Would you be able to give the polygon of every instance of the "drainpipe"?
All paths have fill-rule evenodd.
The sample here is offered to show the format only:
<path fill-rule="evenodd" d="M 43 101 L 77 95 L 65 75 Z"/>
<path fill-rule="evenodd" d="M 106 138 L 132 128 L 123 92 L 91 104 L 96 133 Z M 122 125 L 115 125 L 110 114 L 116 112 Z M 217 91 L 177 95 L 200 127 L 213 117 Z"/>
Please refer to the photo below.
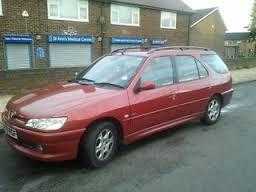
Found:
<path fill-rule="evenodd" d="M 187 46 L 190 46 L 190 34 L 191 26 L 190 28 L 191 20 L 191 15 L 189 15 L 189 17 L 188 21 L 189 19 L 188 24 L 188 31 L 187 42 Z"/>

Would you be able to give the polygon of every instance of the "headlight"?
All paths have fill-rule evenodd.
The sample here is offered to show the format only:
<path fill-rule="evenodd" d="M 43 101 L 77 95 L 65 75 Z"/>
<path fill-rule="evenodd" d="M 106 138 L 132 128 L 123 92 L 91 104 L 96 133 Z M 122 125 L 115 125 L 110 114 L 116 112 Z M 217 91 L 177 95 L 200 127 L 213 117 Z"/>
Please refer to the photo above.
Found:
<path fill-rule="evenodd" d="M 67 119 L 66 117 L 61 117 L 63 118 L 57 118 L 41 119 L 30 119 L 26 124 L 26 126 L 32 128 L 42 130 L 48 131 L 57 130 L 63 127 L 63 126 Z"/>

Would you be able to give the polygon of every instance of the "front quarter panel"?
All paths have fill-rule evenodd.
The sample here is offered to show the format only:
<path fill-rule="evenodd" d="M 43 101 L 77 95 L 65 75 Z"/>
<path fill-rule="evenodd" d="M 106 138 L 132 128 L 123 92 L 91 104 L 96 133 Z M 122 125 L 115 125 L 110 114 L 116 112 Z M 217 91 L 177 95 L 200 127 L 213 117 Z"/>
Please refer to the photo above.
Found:
<path fill-rule="evenodd" d="M 105 96 L 103 98 L 91 101 L 92 102 L 80 106 L 69 114 L 69 118 L 70 120 L 65 128 L 65 130 L 73 130 L 82 129 L 86 130 L 89 126 L 89 125 L 95 121 L 106 118 L 110 118 L 119 121 L 122 126 L 124 134 L 125 134 L 125 130 L 127 130 L 128 129 L 130 125 L 128 120 L 127 120 L 129 116 L 129 104 L 126 90 L 122 90 L 120 91 L 116 91 L 116 93 L 111 95 Z"/>

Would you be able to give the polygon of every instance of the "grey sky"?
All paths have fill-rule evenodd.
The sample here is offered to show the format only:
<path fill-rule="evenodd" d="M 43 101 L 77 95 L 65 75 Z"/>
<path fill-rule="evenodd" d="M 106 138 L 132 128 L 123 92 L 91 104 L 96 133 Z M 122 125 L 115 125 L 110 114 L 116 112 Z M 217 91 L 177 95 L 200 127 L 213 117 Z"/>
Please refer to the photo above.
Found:
<path fill-rule="evenodd" d="M 226 25 L 228 29 L 228 31 L 236 32 L 241 31 L 248 31 L 244 27 L 249 25 L 251 10 L 252 10 L 253 0 L 183 0 L 184 2 L 194 9 L 197 9 L 206 8 L 218 6 L 220 9 L 224 19 Z"/>

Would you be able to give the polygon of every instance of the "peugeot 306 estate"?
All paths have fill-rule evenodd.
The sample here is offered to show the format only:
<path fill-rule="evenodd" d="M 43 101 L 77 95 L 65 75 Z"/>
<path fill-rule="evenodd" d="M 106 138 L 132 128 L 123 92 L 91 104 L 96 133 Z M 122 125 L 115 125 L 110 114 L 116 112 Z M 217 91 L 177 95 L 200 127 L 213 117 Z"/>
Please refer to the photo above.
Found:
<path fill-rule="evenodd" d="M 205 124 L 210 125 L 216 123 L 220 118 L 222 108 L 229 104 L 233 93 L 231 76 L 227 67 L 218 55 L 214 52 L 205 48 L 193 47 L 166 47 L 162 48 L 141 48 L 119 49 L 99 59 L 77 75 L 74 80 L 60 83 L 36 90 L 26 95 L 12 98 L 9 102 L 2 116 L 7 141 L 12 148 L 28 157 L 42 161 L 58 161 L 71 160 L 79 157 L 82 163 L 95 167 L 101 167 L 107 164 L 114 156 L 120 143 L 128 144 L 153 134 L 193 120 L 200 120 Z"/>

